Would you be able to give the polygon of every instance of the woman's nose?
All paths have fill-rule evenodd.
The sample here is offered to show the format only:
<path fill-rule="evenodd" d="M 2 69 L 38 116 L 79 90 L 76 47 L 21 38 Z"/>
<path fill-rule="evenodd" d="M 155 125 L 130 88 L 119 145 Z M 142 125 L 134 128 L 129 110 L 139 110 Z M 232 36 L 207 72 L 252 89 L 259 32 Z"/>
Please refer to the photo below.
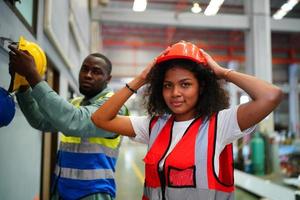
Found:
<path fill-rule="evenodd" d="M 180 88 L 178 86 L 174 86 L 172 92 L 172 96 L 175 96 L 176 97 L 181 95 Z"/>

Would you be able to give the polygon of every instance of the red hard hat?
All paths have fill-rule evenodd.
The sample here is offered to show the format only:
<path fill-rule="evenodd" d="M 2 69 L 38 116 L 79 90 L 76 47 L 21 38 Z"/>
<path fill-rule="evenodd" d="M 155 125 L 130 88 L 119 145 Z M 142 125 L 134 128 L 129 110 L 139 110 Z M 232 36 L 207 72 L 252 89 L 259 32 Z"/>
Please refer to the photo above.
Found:
<path fill-rule="evenodd" d="M 156 60 L 156 64 L 161 63 L 161 62 L 173 59 L 183 58 L 184 59 L 188 59 L 194 61 L 194 62 L 206 65 L 207 63 L 206 59 L 204 58 L 203 54 L 197 46 L 189 42 L 183 41 L 179 41 L 181 42 L 176 43 L 171 46 L 170 46 L 159 55 Z"/>

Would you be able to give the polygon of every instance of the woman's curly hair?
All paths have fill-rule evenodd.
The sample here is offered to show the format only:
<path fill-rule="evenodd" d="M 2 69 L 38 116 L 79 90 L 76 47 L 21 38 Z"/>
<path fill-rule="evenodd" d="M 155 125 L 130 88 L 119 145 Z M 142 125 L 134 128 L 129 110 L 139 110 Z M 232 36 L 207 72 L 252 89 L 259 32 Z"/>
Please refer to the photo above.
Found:
<path fill-rule="evenodd" d="M 167 70 L 176 67 L 180 67 L 187 70 L 191 71 L 195 76 L 198 81 L 200 88 L 198 96 L 199 96 L 196 106 L 197 113 L 197 117 L 210 117 L 214 113 L 226 108 L 229 106 L 228 100 L 228 96 L 224 89 L 220 85 L 215 74 L 206 68 L 202 65 L 187 59 L 173 59 L 158 64 L 153 67 L 149 73 L 147 79 L 149 86 L 146 91 L 145 97 L 148 97 L 147 106 L 147 111 L 151 116 L 167 114 L 172 114 L 172 111 L 170 110 L 165 102 L 162 94 L 164 78 Z"/>

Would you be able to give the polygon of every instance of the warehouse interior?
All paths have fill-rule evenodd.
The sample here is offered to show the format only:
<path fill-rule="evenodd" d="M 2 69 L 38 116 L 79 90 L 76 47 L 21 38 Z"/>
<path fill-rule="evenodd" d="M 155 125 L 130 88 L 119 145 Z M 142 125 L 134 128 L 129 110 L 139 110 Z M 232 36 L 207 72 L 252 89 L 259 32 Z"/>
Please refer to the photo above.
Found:
<path fill-rule="evenodd" d="M 39 45 L 45 52 L 47 59 L 47 70 L 44 78 L 53 89 L 66 100 L 80 95 L 78 87 L 78 75 L 82 61 L 89 53 L 100 52 L 107 56 L 113 63 L 112 78 L 109 86 L 115 91 L 121 88 L 138 74 L 157 56 L 167 47 L 181 40 L 190 41 L 211 54 L 218 63 L 226 68 L 256 76 L 277 86 L 284 92 L 284 98 L 278 107 L 256 127 L 255 134 L 248 135 L 234 143 L 233 151 L 235 171 L 236 199 L 300 200 L 300 103 L 300 0 L 223 0 L 219 1 L 211 0 L 67 0 L 2 0 L 0 4 L 0 87 L 8 90 L 11 80 L 8 67 L 9 59 L 8 43 L 19 41 L 20 36 Z M 10 123 L 0 128 L 0 200 L 35 200 L 39 199 L 46 200 L 50 199 L 51 177 L 54 170 L 59 138 L 59 134 L 39 131 L 29 125 L 16 102 L 16 114 Z M 117 193 L 116 200 L 124 200 L 141 199 L 143 190 L 144 170 L 143 158 L 148 148 L 144 145 L 136 143 L 125 137 L 123 139 L 116 171 Z M 224 82 L 224 86 L 229 94 L 231 107 L 249 101 L 249 96 L 241 89 L 230 83 Z M 143 104 L 142 90 L 137 92 L 126 104 L 132 115 L 143 115 L 145 111 L 138 108 Z M 256 164 L 253 160 L 260 160 Z"/>

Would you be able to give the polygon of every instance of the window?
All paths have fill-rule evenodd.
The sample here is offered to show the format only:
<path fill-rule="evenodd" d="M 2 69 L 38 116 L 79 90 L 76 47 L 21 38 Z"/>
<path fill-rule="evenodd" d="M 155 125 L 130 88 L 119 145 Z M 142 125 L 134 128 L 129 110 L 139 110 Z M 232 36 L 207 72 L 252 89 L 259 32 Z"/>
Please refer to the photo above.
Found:
<path fill-rule="evenodd" d="M 27 28 L 33 35 L 36 35 L 37 15 L 38 0 L 5 0 L 5 1 L 13 11 L 16 15 L 23 23 Z"/>

